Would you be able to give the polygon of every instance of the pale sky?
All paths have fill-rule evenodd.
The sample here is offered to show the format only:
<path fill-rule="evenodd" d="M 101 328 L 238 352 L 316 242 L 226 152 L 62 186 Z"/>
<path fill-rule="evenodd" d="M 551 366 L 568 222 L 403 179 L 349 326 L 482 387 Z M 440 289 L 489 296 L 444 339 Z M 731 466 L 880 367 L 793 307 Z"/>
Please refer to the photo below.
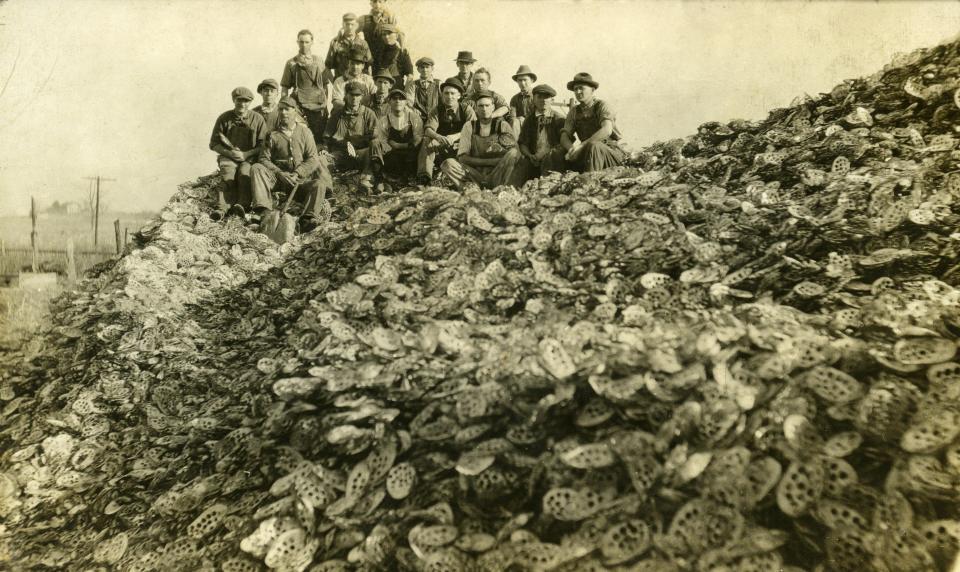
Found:
<path fill-rule="evenodd" d="M 179 183 L 216 170 L 215 155 L 206 147 L 215 116 L 231 107 L 229 91 L 240 84 L 253 90 L 264 77 L 279 78 L 284 61 L 296 53 L 296 31 L 308 27 L 315 35 L 314 51 L 323 57 L 344 12 L 367 13 L 370 5 L 362 0 L 277 1 L 255 0 L 12 0 L 0 5 L 0 216 L 27 212 L 32 194 L 41 206 L 56 200 L 82 200 L 89 183 L 82 178 L 98 174 L 118 180 L 104 185 L 104 201 L 116 209 L 160 208 Z M 843 79 L 875 73 L 897 53 L 932 46 L 954 37 L 960 27 L 960 2 L 736 2 L 485 0 L 391 0 L 414 59 L 427 54 L 437 61 L 436 76 L 444 78 L 457 72 L 453 61 L 458 50 L 469 50 L 493 72 L 493 89 L 510 98 L 518 89 L 509 78 L 520 64 L 527 64 L 566 100 L 565 84 L 578 71 L 589 71 L 601 85 L 596 95 L 612 104 L 625 137 L 634 147 L 692 133 L 701 122 L 734 118 L 761 119 L 771 107 L 786 106 L 797 95 L 827 91 Z"/>

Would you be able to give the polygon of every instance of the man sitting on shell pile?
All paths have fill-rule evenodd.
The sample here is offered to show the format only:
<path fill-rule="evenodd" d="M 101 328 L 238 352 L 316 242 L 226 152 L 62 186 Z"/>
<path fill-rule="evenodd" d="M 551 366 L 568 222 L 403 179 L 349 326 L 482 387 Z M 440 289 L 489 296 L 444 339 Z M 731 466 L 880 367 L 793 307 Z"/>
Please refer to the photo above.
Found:
<path fill-rule="evenodd" d="M 245 87 L 238 87 L 231 92 L 234 108 L 221 114 L 216 120 L 209 144 L 209 148 L 218 154 L 218 166 L 225 185 L 219 192 L 217 209 L 210 214 L 211 220 L 221 220 L 226 210 L 230 215 L 245 216 L 245 207 L 249 207 L 251 194 L 250 185 L 251 164 L 256 161 L 260 151 L 260 146 L 267 134 L 266 127 L 263 116 L 248 109 L 254 95 Z"/>
<path fill-rule="evenodd" d="M 514 172 L 521 157 L 512 124 L 505 117 L 493 117 L 495 107 L 494 96 L 491 92 L 485 90 L 474 93 L 474 106 L 477 116 L 475 120 L 465 123 L 461 131 L 457 159 L 448 159 L 442 163 L 441 169 L 461 190 L 466 181 L 471 181 L 483 187 L 494 188 L 500 185 L 512 184 Z"/>
<path fill-rule="evenodd" d="M 389 94 L 388 100 L 389 108 L 379 119 L 377 135 L 372 144 L 372 168 L 375 176 L 376 190 L 382 192 L 388 189 L 383 180 L 383 175 L 388 174 L 404 177 L 414 175 L 417 157 L 423 134 L 423 125 L 418 112 L 409 107 L 406 92 L 401 89 L 392 89 Z"/>
<path fill-rule="evenodd" d="M 461 132 L 465 123 L 472 121 L 477 118 L 473 108 L 461 99 L 467 90 L 458 77 L 450 77 L 440 86 L 441 90 L 440 103 L 428 117 L 424 125 L 424 137 L 418 158 L 418 168 L 417 183 L 425 186 L 432 182 L 434 167 L 438 154 L 441 161 L 456 158 Z"/>
<path fill-rule="evenodd" d="M 567 83 L 567 89 L 573 91 L 578 104 L 571 108 L 567 116 L 561 139 L 563 147 L 567 149 L 566 162 L 571 169 L 581 172 L 595 171 L 624 164 L 626 153 L 617 145 L 622 136 L 616 126 L 616 119 L 613 111 L 604 101 L 594 98 L 594 92 L 600 85 L 587 73 L 577 73 L 572 81 Z M 574 135 L 579 141 L 579 145 L 574 145 Z"/>
<path fill-rule="evenodd" d="M 332 177 L 320 157 L 310 129 L 297 121 L 297 102 L 289 96 L 280 101 L 280 123 L 267 137 L 261 149 L 259 161 L 252 169 L 253 208 L 261 213 L 273 207 L 271 192 L 278 188 L 289 192 L 299 183 L 296 199 L 304 203 L 305 207 L 301 219 L 301 231 L 306 232 L 312 230 L 323 216 L 323 206 L 326 194 L 332 187 Z"/>
<path fill-rule="evenodd" d="M 368 190 L 373 189 L 370 147 L 378 126 L 378 118 L 373 110 L 362 104 L 364 89 L 359 82 L 349 82 L 345 88 L 345 104 L 335 110 L 327 124 L 325 139 L 328 151 L 332 154 L 337 168 L 341 170 L 360 169 L 360 186 Z"/>

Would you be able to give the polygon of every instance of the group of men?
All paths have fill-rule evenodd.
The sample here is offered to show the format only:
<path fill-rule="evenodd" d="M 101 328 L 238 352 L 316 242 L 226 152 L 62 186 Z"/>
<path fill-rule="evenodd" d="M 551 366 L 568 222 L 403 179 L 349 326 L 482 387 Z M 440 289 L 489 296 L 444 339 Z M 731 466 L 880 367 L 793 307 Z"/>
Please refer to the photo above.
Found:
<path fill-rule="evenodd" d="M 209 147 L 218 154 L 218 165 L 225 183 L 214 218 L 233 215 L 256 219 L 273 206 L 273 191 L 298 192 L 305 205 L 300 229 L 307 232 L 318 224 L 324 198 L 332 187 L 331 169 L 360 171 L 359 185 L 368 192 L 387 190 L 384 174 L 416 178 L 417 185 L 430 185 L 438 168 L 458 189 L 471 182 L 488 189 L 508 183 L 516 186 L 550 171 L 592 171 L 622 164 L 625 158 L 613 109 L 593 95 L 599 84 L 587 73 L 578 73 L 566 84 L 576 101 L 565 115 L 552 106 L 557 93 L 550 85 L 537 84 L 537 74 L 523 64 L 512 77 L 520 89 L 509 101 L 489 88 L 492 74 L 485 68 L 473 69 L 477 61 L 470 51 L 460 51 L 455 60 L 459 73 L 443 81 L 433 77 L 434 60 L 423 56 L 416 61 L 417 78 L 396 17 L 385 8 L 387 0 L 371 0 L 371 12 L 360 17 L 345 13 L 341 30 L 330 43 L 325 60 L 312 53 L 313 35 L 308 29 L 297 34 L 298 54 L 286 62 L 280 82 L 267 78 L 256 87 L 263 104 L 250 110 L 253 94 L 244 86 L 232 90 L 233 108 L 217 117 Z"/>

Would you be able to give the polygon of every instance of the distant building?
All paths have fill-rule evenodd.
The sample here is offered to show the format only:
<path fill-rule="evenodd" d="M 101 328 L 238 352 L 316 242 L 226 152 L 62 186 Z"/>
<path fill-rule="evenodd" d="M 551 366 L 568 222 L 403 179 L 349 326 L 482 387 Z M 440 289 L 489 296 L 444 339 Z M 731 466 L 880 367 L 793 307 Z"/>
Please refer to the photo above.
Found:
<path fill-rule="evenodd" d="M 66 202 L 54 201 L 48 208 L 44 210 L 42 214 L 53 215 L 72 215 L 82 213 L 82 208 L 80 204 L 76 202 Z"/>

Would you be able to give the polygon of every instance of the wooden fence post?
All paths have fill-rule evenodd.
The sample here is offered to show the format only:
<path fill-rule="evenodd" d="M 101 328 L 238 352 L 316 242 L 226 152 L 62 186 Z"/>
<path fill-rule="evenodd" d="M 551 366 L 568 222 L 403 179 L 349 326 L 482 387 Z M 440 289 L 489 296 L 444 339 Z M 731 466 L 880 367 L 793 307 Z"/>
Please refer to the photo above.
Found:
<path fill-rule="evenodd" d="M 124 230 L 124 245 L 128 244 L 129 242 L 128 231 L 128 227 L 125 227 Z"/>
<path fill-rule="evenodd" d="M 32 270 L 34 273 L 38 272 L 38 250 L 36 226 L 37 218 L 34 199 L 31 195 L 31 232 L 32 264 Z"/>
<path fill-rule="evenodd" d="M 0 240 L 0 256 L 6 257 L 5 242 L 5 241 L 1 239 Z"/>
<path fill-rule="evenodd" d="M 77 277 L 76 265 L 74 251 L 74 243 L 72 238 L 69 238 L 67 242 L 67 273 L 68 281 L 71 283 L 75 282 Z"/>
<path fill-rule="evenodd" d="M 120 228 L 120 222 L 118 218 L 114 222 L 115 237 L 116 249 L 116 254 L 120 254 L 122 251 L 122 247 L 123 247 Z"/>

